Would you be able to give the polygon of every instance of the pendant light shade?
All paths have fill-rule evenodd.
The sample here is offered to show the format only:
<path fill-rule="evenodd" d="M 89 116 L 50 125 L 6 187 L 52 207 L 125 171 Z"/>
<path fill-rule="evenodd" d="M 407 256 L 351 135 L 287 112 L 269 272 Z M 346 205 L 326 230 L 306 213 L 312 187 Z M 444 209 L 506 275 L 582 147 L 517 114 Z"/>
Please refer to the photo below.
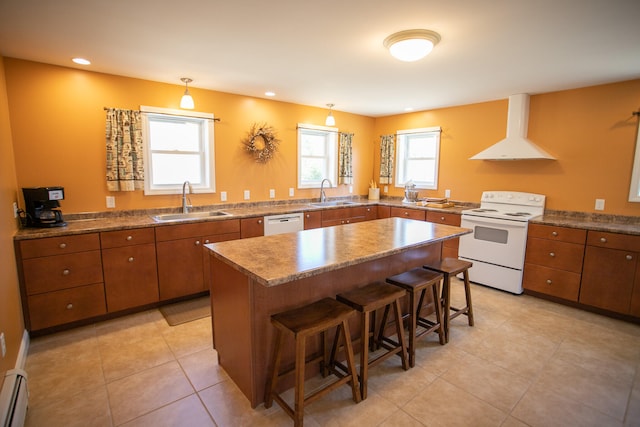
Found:
<path fill-rule="evenodd" d="M 336 122 L 331 110 L 334 105 L 335 104 L 326 104 L 329 108 L 329 112 L 327 118 L 326 116 L 325 125 L 328 126 L 334 126 Z"/>
<path fill-rule="evenodd" d="M 413 30 L 407 30 L 395 33 L 386 38 L 383 43 L 386 48 L 388 48 L 392 56 L 402 61 L 409 62 L 417 61 L 430 53 L 434 47 L 441 39 L 439 34 L 430 30 L 417 29 Z"/>
<path fill-rule="evenodd" d="M 190 84 L 193 80 L 189 78 L 181 78 L 181 79 L 185 84 L 185 90 L 184 94 L 181 99 L 180 104 L 180 108 L 187 109 L 194 109 L 194 101 L 192 97 L 189 92 L 188 85 L 189 82 Z"/>

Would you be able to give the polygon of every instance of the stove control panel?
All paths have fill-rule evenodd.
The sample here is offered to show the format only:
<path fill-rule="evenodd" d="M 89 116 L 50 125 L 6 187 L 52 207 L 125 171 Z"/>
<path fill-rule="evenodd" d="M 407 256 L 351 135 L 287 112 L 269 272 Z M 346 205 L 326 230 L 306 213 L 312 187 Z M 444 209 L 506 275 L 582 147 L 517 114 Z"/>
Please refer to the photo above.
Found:
<path fill-rule="evenodd" d="M 543 195 L 531 193 L 506 191 L 487 191 L 483 192 L 481 201 L 511 205 L 545 207 L 545 196 Z"/>

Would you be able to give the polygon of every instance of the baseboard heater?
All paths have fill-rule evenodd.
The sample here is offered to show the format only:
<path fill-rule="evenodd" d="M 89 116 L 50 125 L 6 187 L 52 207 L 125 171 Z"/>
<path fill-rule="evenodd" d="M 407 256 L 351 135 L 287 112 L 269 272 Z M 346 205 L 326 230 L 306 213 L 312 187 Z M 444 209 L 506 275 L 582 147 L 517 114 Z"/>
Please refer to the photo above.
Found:
<path fill-rule="evenodd" d="M 0 427 L 23 427 L 25 421 L 28 403 L 27 375 L 25 371 L 16 368 L 6 372 L 2 389 L 0 392 Z"/>

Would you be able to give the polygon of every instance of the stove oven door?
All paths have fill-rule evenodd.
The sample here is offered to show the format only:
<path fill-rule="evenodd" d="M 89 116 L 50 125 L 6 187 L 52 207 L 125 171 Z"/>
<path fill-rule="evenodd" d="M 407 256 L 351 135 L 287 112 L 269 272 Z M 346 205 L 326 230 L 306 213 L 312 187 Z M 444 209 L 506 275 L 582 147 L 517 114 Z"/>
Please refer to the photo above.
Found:
<path fill-rule="evenodd" d="M 528 223 L 524 221 L 516 221 L 494 218 L 472 216 L 463 214 L 461 220 L 461 227 L 473 229 L 473 233 L 465 235 L 460 238 L 459 257 L 474 261 L 478 261 L 520 270 L 523 269 L 526 246 L 526 240 Z"/>

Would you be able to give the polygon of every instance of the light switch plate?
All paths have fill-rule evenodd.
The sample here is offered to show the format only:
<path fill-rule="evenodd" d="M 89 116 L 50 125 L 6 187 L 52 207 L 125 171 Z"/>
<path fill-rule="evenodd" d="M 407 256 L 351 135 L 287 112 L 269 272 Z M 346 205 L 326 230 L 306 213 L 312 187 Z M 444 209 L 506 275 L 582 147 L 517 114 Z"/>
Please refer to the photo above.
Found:
<path fill-rule="evenodd" d="M 388 193 L 388 187 L 386 184 L 383 188 L 383 192 L 386 193 Z"/>
<path fill-rule="evenodd" d="M 596 199 L 595 202 L 595 210 L 603 211 L 605 208 L 605 199 Z"/>
<path fill-rule="evenodd" d="M 451 191 L 450 189 L 446 189 L 445 192 L 445 198 L 447 198 L 451 197 Z"/>
<path fill-rule="evenodd" d="M 115 197 L 113 196 L 106 196 L 106 207 L 109 208 L 115 208 Z"/>
<path fill-rule="evenodd" d="M 294 196 L 294 188 L 289 188 L 289 196 L 292 197 Z"/>
<path fill-rule="evenodd" d="M 244 200 L 250 200 L 250 190 L 244 190 Z"/>
<path fill-rule="evenodd" d="M 351 184 L 349 187 L 349 193 L 353 193 L 353 187 Z"/>
<path fill-rule="evenodd" d="M 13 202 L 13 212 L 14 218 L 17 218 L 18 216 L 18 206 L 16 202 Z"/>
<path fill-rule="evenodd" d="M 276 198 L 275 197 L 275 189 L 270 189 L 269 192 L 269 197 L 272 199 Z"/>
<path fill-rule="evenodd" d="M 225 191 L 221 191 L 220 196 L 221 201 L 227 201 L 227 192 Z"/>

